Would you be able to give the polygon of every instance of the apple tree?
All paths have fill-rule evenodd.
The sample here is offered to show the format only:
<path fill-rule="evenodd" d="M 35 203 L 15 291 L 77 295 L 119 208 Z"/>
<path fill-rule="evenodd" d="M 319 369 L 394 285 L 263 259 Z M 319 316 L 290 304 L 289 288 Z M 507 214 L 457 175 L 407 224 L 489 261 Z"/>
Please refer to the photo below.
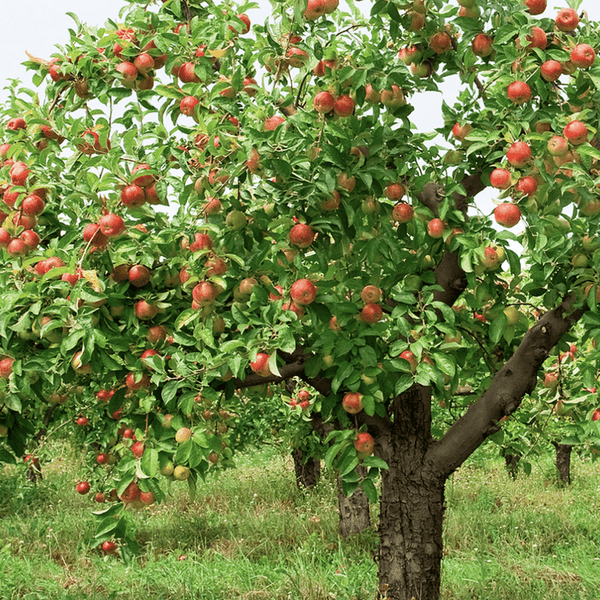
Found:
<path fill-rule="evenodd" d="M 281 413 L 282 403 L 247 389 L 298 379 L 312 392 L 308 410 L 315 424 L 328 423 L 326 460 L 341 473 L 347 494 L 359 487 L 374 501 L 381 475 L 378 561 L 380 596 L 396 600 L 439 598 L 445 480 L 474 450 L 497 432 L 538 384 L 538 372 L 554 348 L 577 336 L 584 347 L 598 337 L 599 226 L 597 109 L 600 79 L 595 53 L 600 35 L 576 0 L 558 11 L 546 9 L 546 0 L 377 1 L 362 11 L 334 0 L 274 1 L 265 23 L 251 23 L 253 3 L 212 5 L 196 0 L 129 0 L 117 20 L 95 28 L 76 22 L 68 45 L 49 58 L 29 58 L 38 92 L 14 84 L 6 90 L 0 144 L 2 194 L 0 332 L 1 460 L 15 460 L 64 424 L 74 424 L 87 451 L 89 474 L 77 489 L 100 500 L 121 499 L 102 515 L 98 544 L 129 536 L 122 506 L 139 506 L 163 499 L 168 479 L 186 481 L 192 491 L 210 471 L 232 460 L 232 449 L 253 435 L 249 420 Z M 448 92 L 448 81 L 459 82 L 457 101 L 442 103 L 444 126 L 433 132 L 417 130 L 411 116 L 423 90 Z"/>

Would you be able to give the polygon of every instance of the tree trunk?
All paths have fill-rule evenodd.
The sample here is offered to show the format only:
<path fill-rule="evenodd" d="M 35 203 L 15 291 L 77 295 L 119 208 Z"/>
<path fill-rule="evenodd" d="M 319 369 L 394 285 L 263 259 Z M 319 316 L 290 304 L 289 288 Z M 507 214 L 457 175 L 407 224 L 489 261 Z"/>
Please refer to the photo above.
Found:
<path fill-rule="evenodd" d="M 379 571 L 380 597 L 392 600 L 438 600 L 440 591 L 441 563 L 443 550 L 442 527 L 444 512 L 444 479 L 418 472 L 407 457 L 399 455 L 382 475 L 382 486 L 380 524 Z"/>
<path fill-rule="evenodd" d="M 379 539 L 380 543 L 378 551 L 380 598 L 388 600 L 438 600 L 440 591 L 441 563 L 443 551 L 442 528 L 444 513 L 444 486 L 447 475 L 442 475 L 428 459 L 428 450 L 432 443 L 429 426 L 431 418 L 430 389 L 416 385 L 394 402 L 394 417 L 392 426 L 378 438 L 376 453 L 387 462 L 388 470 L 382 470 L 382 487 L 380 501 Z"/>
<path fill-rule="evenodd" d="M 518 471 L 518 464 L 521 458 L 519 455 L 508 453 L 504 455 L 505 462 L 505 466 L 509 475 L 516 480 Z"/>
<path fill-rule="evenodd" d="M 565 444 L 553 443 L 556 449 L 556 465 L 561 483 L 570 484 L 571 482 L 570 470 L 571 454 L 573 446 Z"/>
<path fill-rule="evenodd" d="M 303 451 L 299 448 L 294 448 L 292 453 L 296 478 L 298 487 L 303 487 L 309 489 L 314 487 L 318 482 L 320 475 L 320 459 L 308 458 L 308 460 L 304 460 Z"/>
<path fill-rule="evenodd" d="M 360 487 L 356 489 L 351 496 L 345 496 L 342 489 L 341 479 L 337 478 L 338 494 L 338 502 L 340 519 L 339 522 L 339 534 L 344 538 L 363 531 L 371 527 L 369 502 L 367 497 Z M 357 473 L 361 476 L 366 475 L 366 469 L 362 466 L 358 466 Z"/>

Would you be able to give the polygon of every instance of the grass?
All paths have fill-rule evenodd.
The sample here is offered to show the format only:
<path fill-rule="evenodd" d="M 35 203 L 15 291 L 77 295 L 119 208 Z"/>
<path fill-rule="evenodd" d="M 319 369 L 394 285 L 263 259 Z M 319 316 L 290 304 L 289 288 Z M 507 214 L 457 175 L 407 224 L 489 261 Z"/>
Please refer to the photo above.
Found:
<path fill-rule="evenodd" d="M 196 501 L 190 502 L 182 486 L 174 485 L 169 502 L 135 513 L 141 552 L 138 561 L 129 566 L 90 547 L 95 525 L 90 509 L 90 498 L 75 494 L 78 462 L 65 445 L 53 448 L 54 459 L 43 466 L 45 479 L 35 485 L 26 481 L 21 467 L 6 467 L 0 471 L 0 599 L 51 600 L 84 599 L 117 600 L 124 598 L 219 600 L 370 600 L 375 597 L 377 568 L 372 559 L 377 544 L 376 531 L 367 531 L 347 541 L 337 535 L 337 503 L 333 478 L 326 473 L 315 490 L 306 491 L 296 488 L 291 461 L 272 448 L 239 459 L 239 469 L 227 471 L 201 485 Z M 488 600 L 597 600 L 600 596 L 600 534 L 596 533 L 600 502 L 597 464 L 574 458 L 572 487 L 558 488 L 551 474 L 550 462 L 536 465 L 531 476 L 510 480 L 499 461 L 487 457 L 484 450 L 448 481 L 442 592 L 443 600 L 483 599 Z"/>

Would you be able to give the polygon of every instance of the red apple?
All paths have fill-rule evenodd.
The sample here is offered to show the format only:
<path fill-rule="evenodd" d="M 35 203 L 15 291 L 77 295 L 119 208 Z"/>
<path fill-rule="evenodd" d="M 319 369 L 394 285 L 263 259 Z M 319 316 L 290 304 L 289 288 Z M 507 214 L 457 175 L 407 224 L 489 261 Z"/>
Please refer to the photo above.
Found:
<path fill-rule="evenodd" d="M 7 250 L 8 254 L 12 257 L 24 256 L 29 250 L 27 246 L 24 241 L 20 238 L 14 238 L 8 243 Z"/>
<path fill-rule="evenodd" d="M 153 343 L 157 343 L 165 340 L 167 336 L 167 332 L 164 326 L 160 325 L 156 325 L 149 328 L 148 334 L 146 338 L 148 342 Z"/>
<path fill-rule="evenodd" d="M 228 268 L 227 264 L 221 257 L 213 256 L 207 260 L 205 264 L 205 268 L 207 269 L 206 274 L 209 277 L 222 275 L 226 273 Z"/>
<path fill-rule="evenodd" d="M 384 192 L 385 196 L 389 199 L 393 201 L 397 201 L 401 200 L 404 196 L 406 192 L 405 188 L 402 184 L 398 183 L 391 183 L 386 186 Z"/>
<path fill-rule="evenodd" d="M 534 195 L 538 188 L 538 184 L 534 177 L 526 176 L 520 179 L 519 179 L 515 187 L 516 191 L 522 194 L 530 197 Z"/>
<path fill-rule="evenodd" d="M 81 358 L 83 351 L 78 351 L 73 357 L 71 361 L 71 365 L 74 371 L 78 374 L 92 374 L 92 369 L 90 363 L 84 364 L 82 363 Z"/>
<path fill-rule="evenodd" d="M 430 48 L 437 54 L 442 54 L 448 52 L 452 47 L 452 40 L 448 33 L 444 31 L 435 33 L 430 39 L 429 44 Z"/>
<path fill-rule="evenodd" d="M 541 14 L 546 10 L 547 4 L 547 0 L 525 0 L 524 2 L 528 9 L 531 15 L 537 15 Z"/>
<path fill-rule="evenodd" d="M 511 174 L 508 170 L 501 168 L 495 168 L 490 175 L 490 183 L 494 188 L 499 189 L 508 189 L 511 185 Z"/>
<path fill-rule="evenodd" d="M 508 98 L 516 105 L 520 105 L 530 100 L 531 96 L 531 89 L 527 83 L 523 81 L 514 81 L 508 86 L 507 91 Z"/>
<path fill-rule="evenodd" d="M 184 115 L 189 116 L 195 116 L 195 108 L 199 101 L 196 97 L 192 96 L 185 96 L 180 102 L 180 110 Z"/>
<path fill-rule="evenodd" d="M 28 177 L 30 173 L 30 170 L 26 164 L 21 161 L 16 161 L 11 167 L 9 173 L 10 178 L 13 185 L 18 186 L 24 186 Z"/>
<path fill-rule="evenodd" d="M 310 226 L 302 223 L 298 223 L 292 227 L 289 233 L 289 239 L 291 244 L 301 248 L 306 248 L 311 245 L 314 240 L 315 235 Z"/>
<path fill-rule="evenodd" d="M 405 350 L 400 354 L 400 358 L 407 361 L 410 366 L 412 372 L 416 371 L 418 363 L 416 358 L 413 352 L 409 350 Z"/>
<path fill-rule="evenodd" d="M 555 60 L 548 60 L 541 65 L 540 70 L 542 76 L 545 81 L 552 82 L 558 80 L 562 74 L 562 67 L 561 63 Z"/>
<path fill-rule="evenodd" d="M 120 198 L 121 202 L 124 206 L 134 208 L 139 207 L 146 203 L 146 197 L 144 191 L 144 189 L 140 186 L 133 184 L 132 185 L 126 186 L 121 192 Z"/>
<path fill-rule="evenodd" d="M 307 63 L 309 59 L 309 55 L 303 50 L 299 48 L 295 47 L 290 47 L 286 54 L 286 61 L 289 66 L 295 68 L 301 68 Z"/>
<path fill-rule="evenodd" d="M 102 543 L 102 550 L 107 554 L 111 554 L 116 552 L 116 546 L 115 542 L 109 540 Z"/>
<path fill-rule="evenodd" d="M 377 304 L 373 303 L 369 303 L 364 306 L 360 313 L 360 317 L 365 323 L 372 324 L 379 322 L 383 317 L 383 311 L 381 307 Z"/>
<path fill-rule="evenodd" d="M 122 234 L 125 230 L 125 224 L 123 220 L 120 216 L 113 213 L 109 213 L 104 215 L 99 219 L 98 224 L 102 233 L 108 237 L 116 237 Z"/>
<path fill-rule="evenodd" d="M 8 379 L 12 371 L 12 367 L 15 359 L 10 357 L 5 357 L 0 360 L 0 378 Z"/>
<path fill-rule="evenodd" d="M 116 66 L 116 71 L 122 75 L 123 84 L 127 87 L 131 87 L 137 78 L 138 76 L 138 71 L 135 65 L 132 62 L 124 61 Z"/>
<path fill-rule="evenodd" d="M 139 73 L 143 75 L 147 74 L 151 70 L 155 68 L 155 62 L 151 55 L 146 52 L 142 52 L 134 59 L 133 63 Z"/>
<path fill-rule="evenodd" d="M 354 446 L 360 457 L 365 458 L 373 453 L 374 449 L 374 442 L 373 438 L 369 433 L 365 432 L 359 432 L 354 442 Z"/>
<path fill-rule="evenodd" d="M 129 372 L 126 377 L 125 382 L 126 385 L 129 390 L 136 391 L 150 386 L 150 379 L 148 375 L 144 373 L 140 375 L 133 372 Z"/>
<path fill-rule="evenodd" d="M 379 103 L 381 98 L 379 92 L 373 88 L 372 84 L 368 84 L 365 88 L 365 100 L 371 104 L 375 104 Z"/>
<path fill-rule="evenodd" d="M 588 134 L 588 130 L 585 124 L 578 120 L 574 120 L 569 123 L 564 127 L 563 132 L 564 137 L 571 143 L 574 145 L 580 145 L 587 142 Z"/>
<path fill-rule="evenodd" d="M 518 206 L 508 201 L 497 206 L 494 211 L 494 217 L 497 223 L 508 228 L 515 226 L 519 221 L 521 216 L 521 212 Z"/>
<path fill-rule="evenodd" d="M 549 373 L 545 373 L 544 382 L 543 381 L 543 386 L 547 388 L 552 389 L 556 388 L 558 384 L 558 377 L 556 373 L 552 373 L 548 372 Z"/>
<path fill-rule="evenodd" d="M 578 44 L 571 50 L 570 61 L 576 68 L 584 69 L 590 67 L 595 61 L 595 51 L 589 44 Z"/>
<path fill-rule="evenodd" d="M 285 118 L 281 116 L 276 115 L 267 119 L 264 124 L 264 131 L 273 131 L 278 127 L 285 122 Z"/>
<path fill-rule="evenodd" d="M 365 304 L 376 303 L 381 299 L 381 289 L 374 285 L 367 285 L 362 288 L 360 295 L 361 299 Z"/>
<path fill-rule="evenodd" d="M 575 9 L 569 8 L 565 8 L 558 11 L 555 21 L 556 26 L 559 30 L 565 32 L 569 32 L 574 31 L 577 27 L 579 23 L 579 18 L 577 13 Z"/>
<path fill-rule="evenodd" d="M 527 50 L 531 50 L 535 48 L 542 49 L 542 50 L 546 48 L 548 42 L 546 32 L 542 28 L 538 27 L 533 27 L 531 30 L 531 34 L 526 36 L 526 40 L 530 43 L 526 47 Z"/>
<path fill-rule="evenodd" d="M 19 118 L 13 118 L 8 121 L 6 125 L 6 129 L 13 131 L 16 131 L 22 129 L 26 129 L 27 125 L 26 126 L 26 122 L 23 118 L 17 117 Z"/>
<path fill-rule="evenodd" d="M 137 459 L 141 459 L 143 455 L 145 448 L 144 442 L 138 441 L 131 446 L 131 449 L 134 457 Z"/>
<path fill-rule="evenodd" d="M 108 241 L 107 237 L 101 232 L 99 224 L 92 223 L 87 225 L 84 229 L 83 234 L 83 238 L 86 243 L 90 243 L 97 247 L 101 248 L 105 247 Z"/>
<path fill-rule="evenodd" d="M 350 96 L 346 95 L 340 95 L 334 102 L 333 110 L 335 115 L 339 117 L 347 117 L 352 115 L 354 111 L 355 106 L 355 102 Z"/>
<path fill-rule="evenodd" d="M 380 96 L 381 103 L 388 109 L 393 111 L 402 106 L 406 105 L 406 99 L 403 90 L 396 85 L 392 84 L 391 89 L 385 89 L 381 91 Z"/>
<path fill-rule="evenodd" d="M 511 165 L 519 168 L 525 166 L 530 160 L 532 156 L 531 148 L 529 146 L 526 142 L 516 141 L 509 148 L 506 153 L 506 158 Z"/>
<path fill-rule="evenodd" d="M 316 94 L 313 103 L 313 107 L 315 111 L 322 114 L 326 114 L 332 111 L 334 107 L 335 101 L 334 97 L 329 91 L 323 91 Z"/>
<path fill-rule="evenodd" d="M 362 400 L 363 395 L 357 392 L 350 392 L 345 394 L 342 400 L 342 405 L 345 411 L 351 414 L 357 414 L 363 409 Z"/>
<path fill-rule="evenodd" d="M 24 198 L 21 205 L 21 209 L 25 214 L 35 216 L 39 215 L 43 212 L 45 205 L 44 200 L 38 196 L 34 194 L 30 194 Z"/>
<path fill-rule="evenodd" d="M 406 203 L 399 203 L 395 205 L 392 211 L 392 218 L 395 222 L 400 223 L 406 223 L 411 221 L 414 215 L 414 211 L 411 205 Z"/>
<path fill-rule="evenodd" d="M 90 490 L 90 486 L 89 482 L 85 481 L 77 484 L 77 492 L 82 495 L 83 495 L 87 494 Z"/>
<path fill-rule="evenodd" d="M 308 0 L 306 9 L 304 13 L 304 18 L 308 20 L 315 20 L 327 13 L 326 0 Z"/>
<path fill-rule="evenodd" d="M 300 306 L 310 305 L 316 299 L 317 290 L 316 286 L 308 279 L 301 279 L 296 281 L 292 284 L 290 294 L 293 301 Z"/>
<path fill-rule="evenodd" d="M 483 58 L 490 56 L 493 52 L 493 43 L 494 41 L 492 37 L 486 34 L 481 33 L 476 35 L 473 39 L 471 44 L 474 54 Z"/>
<path fill-rule="evenodd" d="M 192 62 L 184 62 L 179 68 L 177 74 L 178 78 L 184 83 L 199 83 L 201 82 L 200 78 L 196 75 L 195 70 L 195 64 Z"/>
<path fill-rule="evenodd" d="M 151 271 L 146 266 L 142 265 L 134 265 L 129 269 L 128 274 L 128 278 L 130 283 L 134 286 L 138 288 L 143 287 L 149 283 L 151 276 Z"/>
<path fill-rule="evenodd" d="M 250 362 L 250 367 L 253 372 L 263 377 L 268 377 L 271 373 L 269 366 L 269 362 L 270 356 L 265 353 L 257 353 L 255 360 Z"/>
<path fill-rule="evenodd" d="M 132 481 L 125 490 L 118 498 L 125 504 L 134 504 L 140 501 L 140 490 L 138 485 L 136 481 Z"/>
<path fill-rule="evenodd" d="M 205 281 L 201 282 L 194 287 L 192 291 L 193 300 L 201 306 L 206 306 L 212 304 L 215 300 L 217 296 L 217 289 L 209 282 Z"/>
<path fill-rule="evenodd" d="M 427 231 L 430 236 L 434 238 L 439 238 L 443 237 L 443 234 L 445 226 L 443 221 L 438 218 L 434 218 L 428 222 L 427 227 Z"/>
<path fill-rule="evenodd" d="M 452 134 L 454 138 L 462 142 L 466 137 L 472 130 L 472 126 L 467 123 L 463 125 L 458 122 L 452 127 Z"/>
<path fill-rule="evenodd" d="M 31 230 L 24 230 L 19 236 L 25 245 L 27 249 L 27 251 L 31 251 L 38 247 L 41 241 L 39 235 L 35 231 Z"/>
<path fill-rule="evenodd" d="M 564 137 L 555 135 L 551 137 L 547 144 L 548 150 L 551 156 L 556 157 L 563 157 L 567 155 L 569 151 L 568 142 Z"/>
<path fill-rule="evenodd" d="M 239 33 L 241 35 L 247 34 L 250 30 L 251 24 L 249 17 L 245 14 L 236 14 L 237 18 L 243 22 L 243 26 L 236 22 L 235 25 L 229 25 L 229 29 L 235 33 Z"/>

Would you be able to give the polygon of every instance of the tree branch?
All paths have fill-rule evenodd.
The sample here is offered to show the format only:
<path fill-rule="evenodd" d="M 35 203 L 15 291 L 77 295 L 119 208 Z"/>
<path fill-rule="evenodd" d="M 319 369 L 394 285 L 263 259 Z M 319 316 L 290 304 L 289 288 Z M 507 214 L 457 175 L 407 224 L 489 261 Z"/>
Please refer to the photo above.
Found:
<path fill-rule="evenodd" d="M 431 445 L 427 457 L 434 467 L 447 476 L 460 466 L 487 437 L 500 430 L 498 423 L 503 416 L 512 414 L 520 405 L 524 396 L 532 392 L 537 384 L 537 372 L 561 337 L 580 319 L 585 310 L 580 309 L 573 311 L 571 307 L 575 297 L 569 296 L 558 307 L 544 314 L 540 320 L 529 329 L 516 351 L 501 369 L 495 375 L 489 388 L 448 431 L 441 440 Z"/>

